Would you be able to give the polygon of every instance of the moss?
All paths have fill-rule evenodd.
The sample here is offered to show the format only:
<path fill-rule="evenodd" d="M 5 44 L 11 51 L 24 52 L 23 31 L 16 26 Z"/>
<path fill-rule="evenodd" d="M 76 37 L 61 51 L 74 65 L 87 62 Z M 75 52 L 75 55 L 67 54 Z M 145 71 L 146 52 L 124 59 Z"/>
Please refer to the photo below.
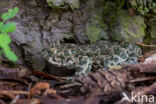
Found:
<path fill-rule="evenodd" d="M 69 5 L 71 9 L 79 8 L 80 5 L 79 0 L 67 0 L 67 2 Z"/>
<path fill-rule="evenodd" d="M 105 31 L 107 27 L 106 28 L 106 23 L 105 25 L 102 19 L 102 14 L 99 13 L 99 15 L 95 10 L 96 14 L 97 15 L 92 16 L 88 21 L 85 27 L 85 36 L 86 34 L 91 43 L 95 42 L 101 39 L 109 39 L 109 38 L 106 32 Z M 94 15 L 94 12 L 93 13 Z"/>
<path fill-rule="evenodd" d="M 143 17 L 137 15 L 131 16 L 129 15 L 127 11 L 123 11 L 122 10 L 121 15 L 118 19 L 118 21 L 120 25 L 115 27 L 112 33 L 112 38 L 116 40 L 125 40 L 133 42 L 136 41 L 142 41 L 144 36 L 145 36 L 145 32 L 146 26 L 144 22 L 144 18 L 141 18 Z"/>
<path fill-rule="evenodd" d="M 102 39 L 100 38 L 108 39 L 108 37 L 106 33 L 102 28 L 92 25 L 90 26 L 89 27 L 86 32 L 86 33 L 88 37 L 88 38 L 91 42 L 92 43 L 97 42 L 95 41 Z"/>
<path fill-rule="evenodd" d="M 151 28 L 151 38 L 155 39 L 156 37 L 156 18 L 153 18 L 149 20 L 149 24 Z"/>
<path fill-rule="evenodd" d="M 90 26 L 88 29 L 87 34 L 89 39 L 92 43 L 98 40 L 99 39 L 99 35 L 101 30 L 98 28 L 94 26 Z"/>

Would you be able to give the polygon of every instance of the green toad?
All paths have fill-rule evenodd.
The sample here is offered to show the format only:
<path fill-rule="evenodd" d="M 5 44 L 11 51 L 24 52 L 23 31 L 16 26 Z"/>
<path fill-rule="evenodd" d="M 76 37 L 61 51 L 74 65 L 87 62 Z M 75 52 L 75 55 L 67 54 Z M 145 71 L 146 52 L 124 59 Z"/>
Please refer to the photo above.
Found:
<path fill-rule="evenodd" d="M 121 43 L 106 41 L 100 41 L 98 42 L 93 44 L 83 45 L 70 44 L 68 43 L 55 46 L 49 48 L 43 51 L 43 53 L 42 53 L 45 60 L 49 62 L 50 64 L 62 67 L 71 68 L 77 69 L 76 70 L 75 75 L 77 76 L 81 75 L 85 75 L 92 69 L 103 68 L 107 68 L 111 66 L 113 66 L 125 64 L 133 64 L 137 62 L 137 57 L 141 55 L 141 49 L 137 46 L 128 42 L 121 42 Z"/>

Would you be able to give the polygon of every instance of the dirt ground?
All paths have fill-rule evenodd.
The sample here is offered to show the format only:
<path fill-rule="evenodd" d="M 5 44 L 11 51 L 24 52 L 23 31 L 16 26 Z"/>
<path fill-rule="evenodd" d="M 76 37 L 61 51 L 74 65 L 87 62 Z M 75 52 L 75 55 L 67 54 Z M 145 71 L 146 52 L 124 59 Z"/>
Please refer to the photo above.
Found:
<path fill-rule="evenodd" d="M 144 54 L 144 56 L 140 58 L 140 63 L 136 64 L 137 65 L 124 66 L 120 69 L 116 70 L 117 69 L 111 70 L 103 70 L 99 69 L 98 71 L 89 73 L 89 76 L 84 76 L 68 81 L 64 80 L 67 78 L 54 76 L 46 73 L 37 71 L 31 72 L 24 68 L 23 69 L 17 68 L 9 68 L 6 66 L 0 66 L 0 104 L 156 104 L 156 75 L 155 77 L 156 71 L 156 57 L 155 50 L 148 53 Z"/>

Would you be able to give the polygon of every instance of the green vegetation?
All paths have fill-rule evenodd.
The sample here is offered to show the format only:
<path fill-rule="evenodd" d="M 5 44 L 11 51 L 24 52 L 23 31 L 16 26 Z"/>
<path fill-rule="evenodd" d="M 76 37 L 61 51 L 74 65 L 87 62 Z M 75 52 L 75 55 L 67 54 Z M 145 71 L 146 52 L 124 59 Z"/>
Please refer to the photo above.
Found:
<path fill-rule="evenodd" d="M 109 37 L 108 37 L 106 32 L 101 28 L 96 26 L 90 26 L 88 29 L 87 33 L 86 34 L 88 35 L 88 39 L 89 39 L 91 43 L 93 43 L 103 38 L 104 39 L 109 39 Z"/>
<path fill-rule="evenodd" d="M 109 1 L 104 4 L 103 9 L 103 20 L 106 20 L 106 18 L 109 18 L 110 20 L 109 26 L 112 30 L 113 25 L 115 24 L 117 20 L 119 15 L 120 15 L 122 9 L 125 3 L 125 0 L 116 0 L 113 2 Z M 107 17 L 108 16 L 110 17 Z"/>
<path fill-rule="evenodd" d="M 11 39 L 9 35 L 7 34 L 9 33 L 13 33 L 15 31 L 16 27 L 14 23 L 12 22 L 10 22 L 6 23 L 6 21 L 13 18 L 18 12 L 18 8 L 16 7 L 13 9 L 9 9 L 8 12 L 2 14 L 1 19 L 2 17 L 2 21 L 0 23 L 0 56 L 4 53 L 7 58 L 11 61 L 15 62 L 17 61 L 17 57 L 11 49 L 9 45 L 11 43 Z"/>

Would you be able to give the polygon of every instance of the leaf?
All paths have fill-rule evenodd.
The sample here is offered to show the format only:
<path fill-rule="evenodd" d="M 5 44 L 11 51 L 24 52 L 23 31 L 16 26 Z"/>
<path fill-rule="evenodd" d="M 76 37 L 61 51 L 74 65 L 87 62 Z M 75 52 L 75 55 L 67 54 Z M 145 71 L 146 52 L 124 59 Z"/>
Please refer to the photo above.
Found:
<path fill-rule="evenodd" d="M 11 41 L 10 35 L 9 37 L 7 34 L 0 34 L 0 46 L 3 50 L 5 54 L 5 55 L 9 60 L 14 62 L 17 61 L 17 57 L 11 50 L 9 46 L 9 45 Z"/>
<path fill-rule="evenodd" d="M 18 12 L 18 8 L 16 7 L 13 9 L 9 9 L 7 13 L 3 13 L 2 16 L 1 16 L 4 22 L 9 19 L 13 18 Z"/>
<path fill-rule="evenodd" d="M 16 62 L 18 58 L 17 57 L 14 52 L 13 53 L 8 45 L 7 47 L 6 47 L 3 49 L 6 57 L 11 61 Z"/>
<path fill-rule="evenodd" d="M 3 48 L 7 47 L 11 42 L 11 40 L 10 36 L 9 36 L 6 34 L 0 34 L 0 47 Z"/>
<path fill-rule="evenodd" d="M 16 27 L 14 23 L 13 22 L 9 22 L 9 23 L 3 25 L 2 30 L 0 28 L 1 32 L 6 33 L 10 32 L 13 33 L 15 31 Z"/>
<path fill-rule="evenodd" d="M 3 28 L 3 24 L 4 23 L 0 22 L 0 32 L 2 32 Z"/>
<path fill-rule="evenodd" d="M 9 9 L 7 13 L 3 13 L 1 17 L 2 17 L 3 21 L 4 22 L 0 22 L 0 49 L 1 47 L 0 53 L 0 57 L 3 52 L 5 55 L 9 60 L 14 62 L 17 61 L 18 58 L 17 57 L 13 51 L 11 49 L 9 45 L 11 43 L 11 39 L 9 35 L 8 34 L 10 31 L 11 33 L 15 31 L 16 27 L 14 23 L 12 22 L 11 22 L 4 24 L 5 21 L 12 18 L 17 14 L 18 10 L 18 8 L 16 7 L 13 9 Z"/>

